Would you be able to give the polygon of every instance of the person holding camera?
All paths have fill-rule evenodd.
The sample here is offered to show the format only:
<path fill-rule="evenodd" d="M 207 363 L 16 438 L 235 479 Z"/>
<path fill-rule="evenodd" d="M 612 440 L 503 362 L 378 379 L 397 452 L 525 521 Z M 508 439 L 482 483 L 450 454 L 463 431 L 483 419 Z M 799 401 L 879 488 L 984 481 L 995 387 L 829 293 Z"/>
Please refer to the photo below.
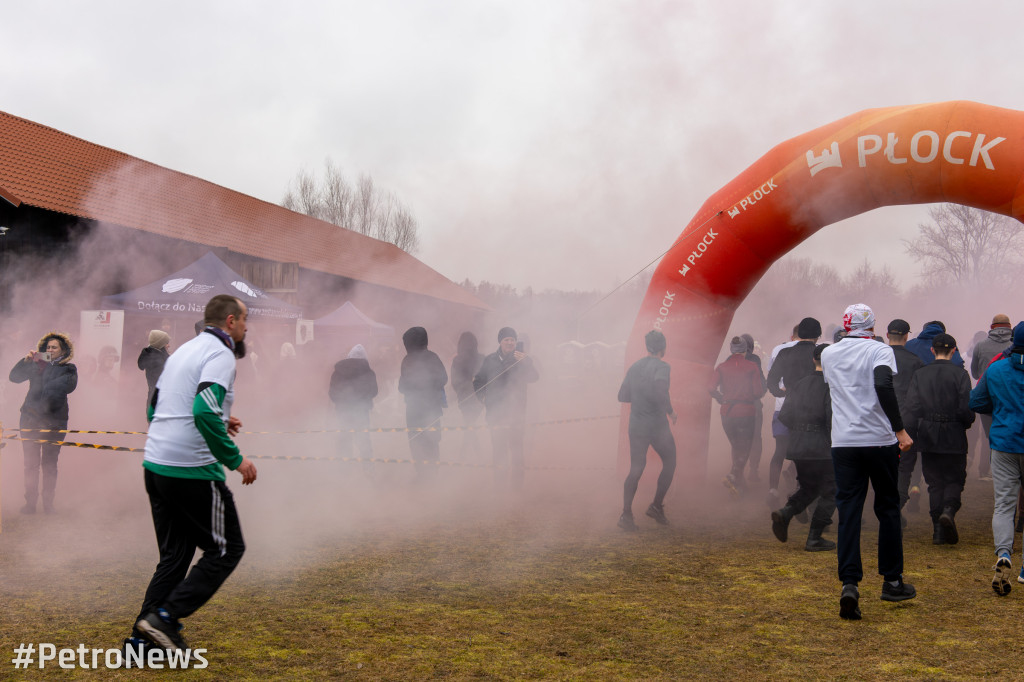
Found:
<path fill-rule="evenodd" d="M 539 374 L 531 358 L 525 354 L 523 345 L 517 342 L 517 333 L 512 327 L 504 327 L 498 333 L 499 348 L 485 358 L 473 381 L 477 396 L 485 406 L 487 423 L 491 428 L 492 452 L 496 482 L 502 484 L 508 479 L 517 491 L 523 487 L 525 473 L 525 460 L 524 449 L 527 384 L 539 380 Z"/>
<path fill-rule="evenodd" d="M 39 492 L 39 478 L 42 471 L 42 500 L 44 513 L 52 513 L 57 479 L 57 464 L 60 447 L 55 441 L 63 440 L 59 433 L 39 434 L 37 430 L 67 430 L 69 415 L 68 395 L 76 389 L 78 381 L 77 367 L 70 362 L 73 356 L 73 347 L 68 336 L 59 332 L 50 332 L 39 340 L 36 350 L 31 351 L 12 368 L 8 379 L 15 383 L 29 382 L 29 388 L 21 408 L 20 427 L 23 431 L 24 466 L 25 505 L 20 512 L 24 514 L 35 514 Z M 52 441 L 42 443 L 38 440 Z"/>

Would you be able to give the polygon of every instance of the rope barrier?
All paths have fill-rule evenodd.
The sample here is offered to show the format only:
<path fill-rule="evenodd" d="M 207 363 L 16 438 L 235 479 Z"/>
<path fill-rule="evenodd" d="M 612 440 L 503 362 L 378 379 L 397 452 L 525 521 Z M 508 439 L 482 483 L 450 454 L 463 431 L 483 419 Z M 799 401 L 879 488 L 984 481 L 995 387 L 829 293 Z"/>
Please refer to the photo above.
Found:
<path fill-rule="evenodd" d="M 478 431 L 509 428 L 508 425 L 485 425 L 470 426 L 420 427 L 386 427 L 359 429 L 341 429 L 290 431 L 241 431 L 239 435 L 290 435 L 313 434 L 368 433 L 389 433 L 412 432 Z M 13 428 L 4 430 L 8 433 L 52 433 L 75 434 L 118 435 L 147 435 L 147 432 L 133 431 L 75 430 L 65 429 L 23 429 Z M 607 415 L 603 416 L 574 418 L 528 423 L 524 426 L 535 427 L 615 419 L 619 419 L 621 415 Z"/>
<path fill-rule="evenodd" d="M 246 455 L 249 459 L 257 460 L 304 461 L 331 462 L 400 464 L 426 465 L 439 467 L 493 469 L 498 467 L 492 464 L 436 460 L 389 459 L 381 458 L 293 456 L 287 455 Z M 13 436 L 3 436 L 3 438 L 16 441 L 40 443 L 71 447 L 79 447 L 120 452 L 144 453 L 145 449 L 67 441 L 22 438 Z M 526 470 L 593 471 L 611 471 L 615 468 L 605 467 L 536 466 L 525 466 Z"/>

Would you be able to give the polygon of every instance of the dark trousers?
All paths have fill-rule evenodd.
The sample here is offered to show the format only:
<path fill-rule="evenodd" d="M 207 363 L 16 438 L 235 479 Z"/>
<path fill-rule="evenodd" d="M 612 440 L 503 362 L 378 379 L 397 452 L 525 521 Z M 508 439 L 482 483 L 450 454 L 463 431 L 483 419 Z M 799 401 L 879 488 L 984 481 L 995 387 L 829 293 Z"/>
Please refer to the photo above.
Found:
<path fill-rule="evenodd" d="M 631 514 L 632 505 L 638 486 L 639 481 L 645 469 L 649 447 L 653 448 L 662 461 L 662 470 L 658 478 L 656 491 L 653 502 L 657 506 L 661 506 L 673 479 L 676 466 L 676 447 L 673 435 L 667 421 L 662 419 L 662 423 L 654 425 L 630 425 L 629 429 L 630 455 L 631 467 L 624 484 L 624 512 Z"/>
<path fill-rule="evenodd" d="M 860 546 L 861 521 L 869 482 L 874 492 L 874 512 L 879 524 L 878 549 L 878 572 L 887 580 L 899 580 L 903 571 L 903 557 L 902 534 L 897 483 L 899 455 L 898 444 L 881 447 L 832 447 L 832 454 L 836 486 L 836 504 L 838 511 L 838 576 L 842 583 L 859 583 L 863 576 Z"/>
<path fill-rule="evenodd" d="M 174 618 L 183 618 L 192 614 L 210 599 L 237 566 L 245 549 L 237 513 L 231 492 L 223 482 L 168 477 L 145 470 L 144 479 L 149 498 L 160 555 L 160 560 L 146 592 L 139 618 L 162 607 Z M 204 553 L 190 571 L 189 567 L 198 547 Z"/>
<path fill-rule="evenodd" d="M 722 416 L 723 429 L 731 445 L 732 466 L 730 473 L 737 488 L 745 486 L 744 472 L 749 456 L 753 438 L 754 416 L 738 417 Z"/>
<path fill-rule="evenodd" d="M 500 486 L 507 483 L 517 490 L 522 489 L 525 476 L 525 456 L 524 451 L 525 425 L 520 424 L 505 426 L 496 426 L 491 429 L 492 455 L 495 472 L 495 480 Z"/>
<path fill-rule="evenodd" d="M 831 523 L 831 519 L 836 507 L 836 485 L 833 465 L 831 460 L 795 460 L 798 488 L 789 498 L 787 504 L 795 514 L 802 512 L 815 500 L 819 500 L 810 523 L 810 528 L 819 530 L 824 528 Z"/>
<path fill-rule="evenodd" d="M 929 509 L 932 520 L 937 522 L 944 508 L 949 507 L 954 513 L 961 508 L 961 496 L 966 482 L 966 454 L 950 454 L 922 453 L 922 465 L 924 477 L 928 486 L 929 498 Z"/>
<path fill-rule="evenodd" d="M 992 414 L 978 414 L 984 431 L 984 437 L 978 439 L 978 455 L 979 459 L 978 470 L 979 477 L 987 477 L 991 475 L 991 450 L 989 438 L 993 419 Z"/>
<path fill-rule="evenodd" d="M 755 411 L 752 443 L 748 463 L 748 471 L 751 479 L 756 479 L 763 451 L 763 442 L 762 438 L 764 414 L 760 401 L 755 403 Z"/>
<path fill-rule="evenodd" d="M 52 509 L 56 488 L 58 465 L 58 458 L 61 446 L 51 443 L 30 442 L 37 440 L 63 440 L 64 434 L 56 433 L 40 433 L 36 431 L 27 431 L 20 434 L 20 437 L 30 439 L 22 442 L 24 457 L 24 485 L 26 506 L 35 509 L 39 495 L 40 472 L 42 476 L 42 500 L 44 509 Z M 43 422 L 23 417 L 19 425 L 24 429 L 67 429 L 67 424 L 48 425 Z"/>
<path fill-rule="evenodd" d="M 912 485 L 916 485 L 920 483 L 921 477 L 921 467 L 917 466 L 918 460 L 918 451 L 912 450 L 900 454 L 898 469 L 898 489 L 901 509 L 904 507 L 909 499 L 909 491 Z"/>

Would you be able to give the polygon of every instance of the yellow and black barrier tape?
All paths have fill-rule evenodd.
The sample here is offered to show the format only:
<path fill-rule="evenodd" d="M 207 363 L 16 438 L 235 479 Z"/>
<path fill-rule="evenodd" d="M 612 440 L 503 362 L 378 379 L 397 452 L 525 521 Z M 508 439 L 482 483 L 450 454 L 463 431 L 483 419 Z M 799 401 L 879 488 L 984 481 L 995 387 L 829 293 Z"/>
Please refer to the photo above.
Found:
<path fill-rule="evenodd" d="M 384 427 L 360 429 L 296 430 L 256 431 L 240 431 L 238 435 L 290 435 L 313 434 L 368 433 L 442 432 L 453 431 L 480 431 L 498 428 L 510 428 L 506 425 L 485 425 L 461 426 L 414 427 Z M 89 430 L 12 428 L 4 431 L 8 433 L 48 433 L 110 435 L 147 435 L 147 432 L 137 431 L 123 431 Z M 526 423 L 526 426 L 534 427 L 619 419 L 621 415 L 604 415 L 606 416 L 567 418 L 556 420 Z"/>
<path fill-rule="evenodd" d="M 498 467 L 492 464 L 454 461 L 347 457 L 323 457 L 280 455 L 246 455 L 247 458 L 255 460 L 303 461 L 361 463 L 402 464 L 424 465 L 441 467 L 493 469 Z M 145 449 L 67 441 L 57 441 L 4 436 L 6 439 L 20 441 L 121 452 L 144 453 Z M 532 466 L 525 466 L 529 470 L 565 470 L 613 471 L 613 467 Z"/>

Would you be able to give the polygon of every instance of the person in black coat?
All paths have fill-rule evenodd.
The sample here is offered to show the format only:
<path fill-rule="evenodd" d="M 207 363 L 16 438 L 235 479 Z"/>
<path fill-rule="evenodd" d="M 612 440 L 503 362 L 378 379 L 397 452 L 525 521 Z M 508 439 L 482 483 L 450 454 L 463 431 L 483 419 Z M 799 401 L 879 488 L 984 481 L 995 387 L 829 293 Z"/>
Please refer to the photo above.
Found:
<path fill-rule="evenodd" d="M 801 320 L 797 328 L 798 343 L 781 350 L 771 365 L 767 379 L 767 390 L 775 397 L 784 399 L 788 396 L 787 388 L 795 386 L 800 380 L 814 372 L 814 364 L 812 357 L 817 342 L 822 332 L 820 322 L 814 318 L 808 317 Z M 777 449 L 770 464 L 768 504 L 773 508 L 779 500 L 778 489 L 780 485 L 781 475 L 788 448 L 788 442 L 785 449 Z"/>
<path fill-rule="evenodd" d="M 910 324 L 904 320 L 898 318 L 891 321 L 887 328 L 888 345 L 893 349 L 897 370 L 893 377 L 893 385 L 899 405 L 904 405 L 914 374 L 926 364 L 913 352 L 907 349 L 906 345 L 910 330 Z M 901 514 L 901 524 L 906 527 L 906 521 L 902 514 L 902 510 L 909 505 L 910 511 L 918 511 L 919 484 L 921 479 L 921 467 L 917 466 L 919 449 L 917 445 L 914 424 L 905 421 L 906 430 L 915 443 L 907 452 L 901 453 L 899 464 L 897 484 L 899 495 Z"/>
<path fill-rule="evenodd" d="M 152 400 L 157 381 L 161 374 L 169 356 L 169 344 L 171 339 L 167 332 L 160 330 L 151 330 L 148 337 L 148 346 L 142 349 L 137 361 L 138 368 L 145 372 L 148 387 L 147 406 Z"/>
<path fill-rule="evenodd" d="M 366 352 L 362 345 L 357 344 L 351 350 L 346 358 L 336 363 L 329 385 L 329 397 L 334 404 L 338 418 L 338 425 L 341 430 L 339 444 L 342 457 L 351 457 L 354 445 L 360 459 L 369 460 L 373 457 L 372 445 L 367 431 L 374 398 L 378 395 L 378 385 L 375 372 L 370 368 Z M 364 471 L 372 471 L 372 462 L 364 461 Z"/>
<path fill-rule="evenodd" d="M 933 522 L 933 544 L 956 544 L 959 539 L 954 517 L 961 506 L 961 497 L 966 479 L 966 460 L 968 445 L 966 432 L 976 417 L 969 407 L 971 381 L 966 369 L 951 362 L 957 345 L 955 339 L 948 334 L 940 333 L 933 338 L 932 345 L 935 360 L 916 372 L 910 386 L 903 412 L 916 427 L 916 440 L 922 454 L 922 466 L 929 493 L 930 512 Z"/>
<path fill-rule="evenodd" d="M 410 430 L 408 434 L 411 454 L 416 463 L 418 473 L 421 478 L 431 475 L 436 471 L 436 463 L 440 458 L 439 445 L 441 440 L 440 421 L 444 409 L 447 405 L 445 387 L 448 382 L 448 375 L 443 363 L 437 355 L 428 349 L 428 335 L 424 327 L 412 327 L 403 334 L 403 341 L 407 354 L 402 360 L 398 388 L 405 398 L 407 426 Z M 417 428 L 434 428 L 439 430 L 417 432 Z"/>
<path fill-rule="evenodd" d="M 503 327 L 498 335 L 499 346 L 496 352 L 486 356 L 473 382 L 477 395 L 486 408 L 486 420 L 491 429 L 492 451 L 496 481 L 500 485 L 508 478 L 514 488 L 519 489 L 523 485 L 525 473 L 525 455 L 524 450 L 527 384 L 538 381 L 539 375 L 531 358 L 518 347 L 516 331 L 510 327 Z"/>
<path fill-rule="evenodd" d="M 50 332 L 38 341 L 36 350 L 31 351 L 12 368 L 8 379 L 15 383 L 29 382 L 29 388 L 21 408 L 20 428 L 33 430 L 22 433 L 22 437 L 30 440 L 23 441 L 24 466 L 25 505 L 20 511 L 25 514 L 35 513 L 39 492 L 40 469 L 42 474 L 42 500 L 44 513 L 52 513 L 57 479 L 57 466 L 60 446 L 54 443 L 30 442 L 37 440 L 60 441 L 63 437 L 57 433 L 41 434 L 34 431 L 39 429 L 56 430 L 67 430 L 69 415 L 68 395 L 76 389 L 78 381 L 77 367 L 70 362 L 73 357 L 73 347 L 68 336 L 58 332 Z"/>
<path fill-rule="evenodd" d="M 788 540 L 788 526 L 791 519 L 817 500 L 805 546 L 805 551 L 828 551 L 836 548 L 836 543 L 822 538 L 823 529 L 831 524 L 836 505 L 835 500 L 836 487 L 831 455 L 831 432 L 832 412 L 829 388 L 824 379 L 820 363 L 821 353 L 828 344 L 820 344 L 813 348 L 812 357 L 814 371 L 800 380 L 787 391 L 786 398 L 779 415 L 780 420 L 790 431 L 790 441 L 786 457 L 795 463 L 798 487 L 782 508 L 772 512 L 772 531 L 781 542 Z"/>
<path fill-rule="evenodd" d="M 478 351 L 478 341 L 473 333 L 466 331 L 460 335 L 457 346 L 457 353 L 452 361 L 450 370 L 451 384 L 456 395 L 457 405 L 462 417 L 462 426 L 471 428 L 463 433 L 460 456 L 464 456 L 468 453 L 476 454 L 479 450 L 479 442 L 476 431 L 471 429 L 476 426 L 484 408 L 477 396 L 473 384 L 473 379 L 482 366 L 484 356 Z"/>

